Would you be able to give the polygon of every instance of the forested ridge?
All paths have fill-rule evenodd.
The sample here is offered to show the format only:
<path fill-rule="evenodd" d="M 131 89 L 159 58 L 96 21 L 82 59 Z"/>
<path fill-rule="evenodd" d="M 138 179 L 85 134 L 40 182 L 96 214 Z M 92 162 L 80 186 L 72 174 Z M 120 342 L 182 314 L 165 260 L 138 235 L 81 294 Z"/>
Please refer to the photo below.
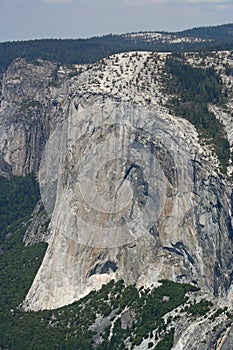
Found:
<path fill-rule="evenodd" d="M 225 99 L 222 82 L 220 77 L 213 68 L 195 68 L 185 62 L 183 55 L 176 55 L 167 58 L 164 70 L 166 72 L 164 81 L 166 88 L 166 92 L 172 96 L 169 101 L 168 106 L 175 115 L 183 117 L 193 124 L 197 129 L 201 138 L 205 143 L 213 145 L 213 148 L 220 162 L 222 172 L 226 174 L 231 156 L 230 151 L 230 145 L 223 125 L 209 109 L 209 104 L 212 103 L 218 105 L 223 104 Z"/>
<path fill-rule="evenodd" d="M 177 33 L 171 33 L 159 32 L 162 34 L 168 34 L 175 35 L 179 37 L 196 37 L 207 40 L 203 42 L 196 42 L 190 43 L 186 42 L 176 43 L 163 42 L 162 40 L 157 42 L 146 42 L 139 38 L 132 41 L 126 35 L 113 35 L 111 34 L 100 37 L 94 37 L 87 39 L 46 39 L 8 42 L 0 43 L 0 73 L 4 71 L 11 62 L 17 57 L 21 57 L 31 61 L 38 59 L 38 58 L 68 65 L 73 64 L 93 63 L 105 57 L 115 53 L 130 51 L 170 51 L 177 52 L 204 50 L 212 50 L 216 49 L 229 50 L 233 48 L 233 24 L 229 24 L 220 26 L 210 27 L 196 28 Z"/>

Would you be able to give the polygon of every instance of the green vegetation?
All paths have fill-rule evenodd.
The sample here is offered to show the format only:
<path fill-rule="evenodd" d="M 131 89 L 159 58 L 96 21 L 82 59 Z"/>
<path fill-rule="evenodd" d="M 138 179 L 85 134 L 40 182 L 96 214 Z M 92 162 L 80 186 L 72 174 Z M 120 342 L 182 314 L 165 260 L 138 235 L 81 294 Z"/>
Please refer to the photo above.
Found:
<path fill-rule="evenodd" d="M 219 316 L 223 313 L 227 311 L 227 307 L 223 308 L 224 309 L 221 308 L 217 309 L 215 313 L 210 317 L 210 320 L 213 321 Z"/>
<path fill-rule="evenodd" d="M 0 293 L 0 347 L 7 343 L 7 347 L 11 348 L 13 343 L 19 344 L 18 349 L 24 349 L 20 344 L 24 341 L 19 332 L 18 337 L 18 342 L 16 342 L 16 329 L 12 328 L 13 312 L 12 310 L 16 308 L 25 297 L 27 292 L 40 265 L 45 252 L 46 244 L 39 244 L 36 246 L 26 248 L 23 244 L 23 235 L 28 225 L 28 221 L 31 213 L 35 205 L 39 198 L 39 187 L 34 175 L 30 174 L 25 177 L 12 177 L 8 179 L 0 176 L 0 268 L 1 272 Z"/>
<path fill-rule="evenodd" d="M 153 330 L 157 329 L 157 335 L 161 335 L 166 328 L 162 317 L 168 312 L 181 305 L 186 302 L 185 295 L 188 291 L 191 292 L 199 291 L 196 287 L 185 284 L 180 284 L 165 280 L 163 280 L 160 287 L 152 289 L 141 289 L 139 293 L 135 286 L 129 286 L 124 288 L 123 282 L 116 282 L 121 289 L 120 296 L 118 303 L 114 302 L 114 308 L 117 307 L 117 312 L 119 316 L 124 311 L 125 307 L 135 315 L 133 318 L 133 325 L 128 327 L 127 329 L 122 329 L 120 320 L 119 319 L 114 323 L 113 334 L 114 334 L 110 341 L 108 340 L 109 330 L 105 336 L 105 342 L 97 348 L 100 350 L 105 349 L 106 344 L 108 344 L 107 349 L 124 349 L 124 344 L 118 345 L 122 343 L 122 339 L 126 339 L 130 337 L 133 346 L 139 345 L 144 339 L 149 337 L 149 335 Z"/>
<path fill-rule="evenodd" d="M 182 31 L 183 32 L 178 33 L 178 35 L 181 35 L 189 37 L 195 37 L 210 39 L 218 39 L 223 41 L 227 39 L 231 39 L 232 37 L 232 24 L 226 24 L 222 25 L 212 26 L 203 27 L 199 27 Z"/>
<path fill-rule="evenodd" d="M 192 315 L 193 316 L 202 316 L 206 314 L 206 313 L 211 309 L 209 308 L 213 306 L 212 302 L 204 300 L 203 300 L 198 303 L 195 303 L 188 308 L 184 310 L 188 312 L 187 313 Z"/>
<path fill-rule="evenodd" d="M 172 348 L 174 339 L 174 329 L 170 329 L 172 330 L 168 333 L 166 333 L 162 340 L 159 342 L 155 348 L 155 350 L 170 350 Z"/>
<path fill-rule="evenodd" d="M 40 102 L 35 100 L 31 101 L 27 103 L 25 103 L 21 105 L 19 110 L 21 113 L 25 113 L 30 112 L 33 108 L 40 107 L 42 106 Z"/>
<path fill-rule="evenodd" d="M 0 176 L 0 258 L 1 280 L 1 294 L 1 307 L 5 309 L 9 303 L 13 307 L 17 306 L 24 296 L 30 285 L 37 269 L 38 269 L 40 262 L 36 261 L 42 258 L 45 250 L 45 244 L 37 246 L 34 257 L 34 247 L 25 248 L 23 244 L 23 235 L 28 225 L 28 220 L 33 209 L 39 198 L 39 187 L 34 175 L 30 174 L 25 177 L 12 177 L 8 179 Z"/>
<path fill-rule="evenodd" d="M 3 240 L 7 232 L 8 234 L 17 227 L 17 222 L 19 219 L 21 223 L 23 218 L 30 216 L 31 213 L 35 205 L 40 197 L 39 186 L 37 183 L 33 174 L 30 174 L 24 177 L 12 177 L 8 178 L 0 177 L 0 244 L 3 244 Z"/>
<path fill-rule="evenodd" d="M 226 71 L 226 75 L 231 76 L 233 76 L 233 67 L 228 65 L 227 64 Z"/>
<path fill-rule="evenodd" d="M 96 37 L 88 39 L 48 39 L 12 42 L 0 43 L 0 73 L 6 69 L 7 67 L 15 58 L 20 57 L 27 59 L 28 61 L 35 62 L 38 58 L 55 62 L 67 65 L 74 64 L 93 63 L 105 57 L 115 53 L 140 50 L 148 51 L 148 43 L 130 41 L 119 35 L 108 35 L 101 37 Z M 149 49 L 156 50 L 153 44 Z"/>
<path fill-rule="evenodd" d="M 209 111 L 208 106 L 209 103 L 219 104 L 223 102 L 222 85 L 221 80 L 217 73 L 211 68 L 208 69 L 194 68 L 185 62 L 181 55 L 177 57 L 169 57 L 166 62 L 165 69 L 169 76 L 171 75 L 173 79 L 168 79 L 165 81 L 166 85 L 166 92 L 174 96 L 170 100 L 169 105 L 174 113 L 186 119 L 194 125 L 197 129 L 204 142 L 213 145 L 213 148 L 218 157 L 221 164 L 221 169 L 223 173 L 225 173 L 230 159 L 230 146 L 223 126 L 220 121 L 216 119 L 214 114 Z"/>

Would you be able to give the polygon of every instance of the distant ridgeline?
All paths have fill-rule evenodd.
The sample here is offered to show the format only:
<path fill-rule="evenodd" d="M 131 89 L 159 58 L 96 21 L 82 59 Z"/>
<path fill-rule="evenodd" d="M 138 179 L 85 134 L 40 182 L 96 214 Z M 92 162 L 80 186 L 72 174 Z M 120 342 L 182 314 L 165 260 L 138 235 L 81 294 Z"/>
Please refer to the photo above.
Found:
<path fill-rule="evenodd" d="M 100 37 L 95 37 L 87 39 L 47 39 L 11 42 L 0 43 L 0 73 L 5 70 L 10 63 L 17 57 L 22 57 L 30 61 L 36 60 L 38 58 L 52 61 L 67 65 L 72 64 L 92 63 L 112 54 L 121 52 L 132 51 L 172 51 L 176 52 L 183 51 L 212 50 L 229 50 L 233 49 L 233 24 L 227 24 L 218 26 L 197 28 L 175 33 L 160 32 L 156 34 L 155 32 L 144 32 L 121 35 L 108 35 Z"/>

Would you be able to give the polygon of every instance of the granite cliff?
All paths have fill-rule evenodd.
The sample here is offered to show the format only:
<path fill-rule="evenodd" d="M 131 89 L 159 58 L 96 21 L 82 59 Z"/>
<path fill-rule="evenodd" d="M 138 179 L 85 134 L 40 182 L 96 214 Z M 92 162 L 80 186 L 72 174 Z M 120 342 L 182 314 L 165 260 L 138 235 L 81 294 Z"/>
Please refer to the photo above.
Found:
<path fill-rule="evenodd" d="M 48 248 L 40 268 L 22 306 L 26 310 L 52 309 L 71 303 L 113 279 L 118 280 L 123 279 L 127 285 L 134 284 L 138 287 L 155 285 L 163 278 L 179 282 L 191 283 L 210 295 L 218 298 L 220 304 L 232 308 L 233 278 L 232 274 L 233 250 L 232 203 L 233 192 L 229 177 L 233 169 L 229 159 L 228 176 L 221 173 L 219 161 L 210 144 L 201 140 L 194 126 L 184 119 L 171 113 L 166 105 L 170 98 L 164 89 L 164 65 L 169 54 L 159 54 L 143 52 L 113 55 L 91 66 L 76 67 L 77 71 L 71 79 L 69 69 L 42 61 L 32 64 L 17 59 L 8 69 L 3 78 L 0 117 L 1 129 L 1 172 L 22 175 L 36 170 L 40 182 L 42 199 L 51 221 L 49 228 Z M 226 68 L 233 65 L 232 52 L 216 52 L 201 58 L 199 54 L 188 54 L 183 58 L 187 63 L 204 69 L 210 66 L 220 73 L 226 93 L 225 106 L 208 105 L 224 126 L 229 142 L 232 147 L 232 76 L 226 74 Z M 179 335 L 174 349 L 191 348 L 192 338 L 181 326 L 183 335 Z"/>
<path fill-rule="evenodd" d="M 56 65 L 52 63 L 38 60 L 36 64 L 28 63 L 22 59 L 16 59 L 4 75 L 2 80 L 1 107 L 0 117 L 1 131 L 1 172 L 10 172 L 15 175 L 24 175 L 30 172 L 38 170 L 43 149 L 51 131 L 63 117 L 64 111 L 63 104 L 67 97 L 66 85 L 63 85 L 64 79 L 59 79 Z"/>

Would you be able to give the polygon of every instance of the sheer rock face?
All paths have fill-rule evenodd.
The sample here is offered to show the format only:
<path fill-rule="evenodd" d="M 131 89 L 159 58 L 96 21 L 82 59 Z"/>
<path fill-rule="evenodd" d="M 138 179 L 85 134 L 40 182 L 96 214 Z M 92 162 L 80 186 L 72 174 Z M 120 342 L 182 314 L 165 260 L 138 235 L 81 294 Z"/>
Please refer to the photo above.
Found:
<path fill-rule="evenodd" d="M 33 171 L 38 170 L 43 149 L 51 131 L 63 116 L 65 111 L 62 106 L 62 101 L 66 92 L 64 83 L 61 90 L 62 81 L 57 78 L 56 85 L 54 79 L 57 70 L 56 65 L 49 62 L 38 61 L 37 64 L 30 64 L 22 59 L 16 59 L 3 76 L 2 87 L 0 117 L 0 137 L 1 141 L 0 150 L 0 156 L 3 160 L 0 164 L 6 163 L 14 175 L 24 175 Z"/>
<path fill-rule="evenodd" d="M 230 207 L 230 191 L 223 177 L 212 169 L 211 163 L 202 158 L 195 131 L 190 125 L 167 114 L 158 114 L 155 108 L 146 109 L 131 106 L 130 116 L 142 118 L 146 128 L 130 128 L 119 126 L 120 115 L 128 115 L 128 105 L 120 105 L 112 101 L 104 101 L 105 112 L 100 103 L 101 98 L 97 97 L 90 110 L 87 105 L 83 109 L 81 100 L 74 97 L 73 101 L 77 108 L 76 113 L 71 113 L 66 131 L 69 144 L 61 168 L 61 176 L 58 180 L 56 201 L 51 220 L 52 237 L 44 260 L 24 303 L 25 309 L 54 308 L 70 303 L 112 279 L 122 279 L 128 284 L 136 283 L 138 287 L 155 283 L 159 280 L 165 278 L 177 281 L 193 283 L 214 294 L 224 296 L 232 283 L 231 268 L 232 263 L 233 235 Z M 79 129 L 78 125 L 85 113 L 84 132 L 72 142 L 72 131 Z M 188 146 L 180 134 L 181 125 L 184 134 L 193 132 L 193 138 Z M 92 127 L 92 112 L 94 110 L 96 125 Z M 115 144 L 107 142 L 114 137 L 118 140 Z M 150 167 L 148 165 L 147 151 L 151 160 Z M 115 195 L 118 190 L 119 197 L 111 196 L 111 191 Z M 148 133 L 148 124 L 153 133 Z M 115 125 L 111 119 L 113 115 L 115 119 Z M 107 202 L 110 209 L 103 206 Z M 115 183 L 120 184 L 116 190 Z M 140 125 L 138 120 L 134 125 Z M 101 124 L 101 130 L 96 126 Z M 115 151 L 118 144 L 119 150 Z"/>
<path fill-rule="evenodd" d="M 218 162 L 209 149 L 200 145 L 195 128 L 186 121 L 170 114 L 164 106 L 167 98 L 162 89 L 162 70 L 166 54 L 125 53 L 103 60 L 73 79 L 60 79 L 57 87 L 49 86 L 55 67 L 51 64 L 36 66 L 28 64 L 17 60 L 5 75 L 3 83 L 3 99 L 1 109 L 1 151 L 4 162 L 18 175 L 37 169 L 41 187 L 42 199 L 51 219 L 49 245 L 42 264 L 23 304 L 23 308 L 36 310 L 56 308 L 73 302 L 112 279 L 122 279 L 128 284 L 134 283 L 138 286 L 156 284 L 159 279 L 171 279 L 175 281 L 194 283 L 210 293 L 224 297 L 225 302 L 230 302 L 226 296 L 231 295 L 233 236 L 231 187 L 218 170 Z M 18 114 L 19 105 L 24 106 L 25 101 L 29 112 Z M 42 149 L 48 139 L 45 154 L 39 167 Z M 28 106 L 28 100 L 38 102 Z"/>
<path fill-rule="evenodd" d="M 26 231 L 23 239 L 25 246 L 32 245 L 41 242 L 47 242 L 49 238 L 50 234 L 48 227 L 49 225 L 50 220 L 48 217 L 47 213 L 44 208 L 41 200 L 39 200 L 34 209 L 29 226 Z"/>

